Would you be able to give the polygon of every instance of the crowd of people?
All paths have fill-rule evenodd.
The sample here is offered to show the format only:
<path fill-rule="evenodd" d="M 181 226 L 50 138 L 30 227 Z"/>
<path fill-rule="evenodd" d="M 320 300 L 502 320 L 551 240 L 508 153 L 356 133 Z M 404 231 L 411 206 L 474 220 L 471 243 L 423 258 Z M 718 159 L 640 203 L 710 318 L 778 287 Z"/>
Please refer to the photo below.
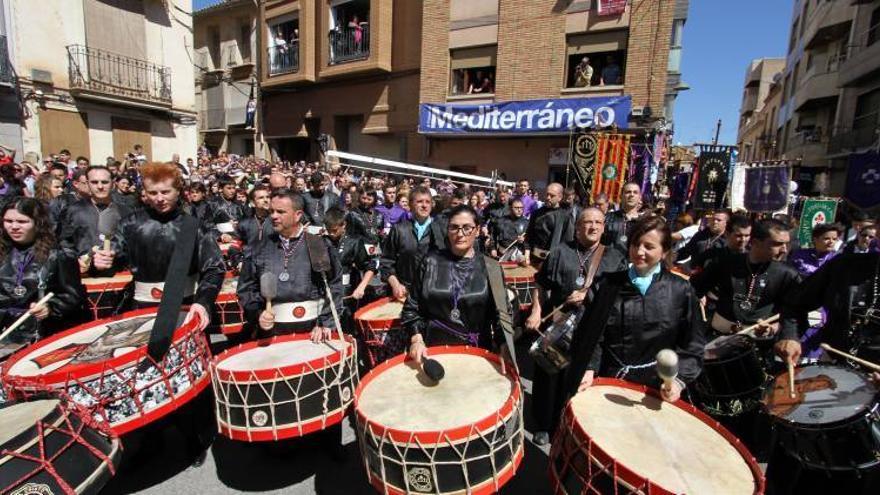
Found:
<path fill-rule="evenodd" d="M 875 361 L 880 354 L 880 259 L 876 220 L 859 211 L 851 212 L 849 225 L 819 224 L 812 229 L 812 245 L 793 246 L 796 226 L 790 217 L 725 211 L 687 212 L 666 220 L 662 203 L 649 204 L 637 183 L 624 184 L 618 206 L 603 195 L 587 200 L 576 190 L 551 182 L 540 195 L 524 180 L 490 189 L 452 181 L 354 170 L 340 164 L 278 162 L 200 150 L 198 158 L 150 164 L 139 147 L 122 159 L 96 164 L 63 150 L 40 163 L 6 161 L 0 166 L 3 230 L 0 240 L 0 302 L 4 328 L 28 310 L 35 318 L 0 342 L 4 355 L 86 318 L 86 295 L 80 280 L 130 270 L 135 280 L 127 308 L 157 306 L 173 276 L 182 288 L 181 301 L 205 329 L 227 270 L 238 272 L 237 294 L 247 322 L 235 341 L 308 331 L 316 343 L 329 338 L 338 327 L 354 333 L 353 312 L 367 301 L 386 296 L 402 301 L 401 328 L 385 342 L 391 352 L 405 352 L 418 363 L 430 355 L 431 345 L 468 344 L 510 355 L 511 320 L 519 324 L 526 339 L 542 338 L 548 327 L 568 321 L 571 328 L 570 366 L 556 374 L 536 366 L 532 403 L 536 444 L 548 444 L 567 400 L 599 377 L 617 377 L 659 389 L 664 400 L 698 400 L 692 386 L 701 374 L 706 342 L 754 324 L 759 337 L 769 340 L 779 363 L 802 363 L 820 358 L 823 341 Z M 519 318 L 512 316 L 507 293 L 499 294 L 500 263 L 533 268 L 535 283 L 529 296 L 531 305 Z M 656 354 L 670 348 L 680 356 L 677 379 L 663 383 L 654 370 Z M 266 305 L 265 276 L 277 281 L 271 308 Z M 192 253 L 179 264 L 174 254 L 188 244 Z M 193 451 L 204 451 L 203 438 L 192 436 Z M 34 304 L 50 291 L 55 295 L 48 303 Z M 822 308 L 818 320 L 807 317 Z M 223 253 L 220 245 L 238 246 Z M 285 311 L 295 304 L 304 311 Z"/>

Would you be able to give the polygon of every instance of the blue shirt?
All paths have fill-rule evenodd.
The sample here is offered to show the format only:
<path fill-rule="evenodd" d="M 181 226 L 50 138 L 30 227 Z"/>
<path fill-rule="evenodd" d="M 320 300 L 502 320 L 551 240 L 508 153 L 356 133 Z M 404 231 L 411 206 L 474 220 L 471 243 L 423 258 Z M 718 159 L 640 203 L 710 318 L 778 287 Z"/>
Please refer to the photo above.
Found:
<path fill-rule="evenodd" d="M 645 276 L 639 276 L 633 264 L 629 264 L 628 274 L 631 281 L 638 290 L 644 296 L 652 283 L 654 278 L 661 270 L 661 264 L 657 263 L 653 269 Z"/>
<path fill-rule="evenodd" d="M 421 225 L 414 217 L 413 220 L 413 224 L 416 232 L 416 236 L 417 240 L 421 240 L 423 238 L 432 222 L 432 218 L 428 217 Z"/>

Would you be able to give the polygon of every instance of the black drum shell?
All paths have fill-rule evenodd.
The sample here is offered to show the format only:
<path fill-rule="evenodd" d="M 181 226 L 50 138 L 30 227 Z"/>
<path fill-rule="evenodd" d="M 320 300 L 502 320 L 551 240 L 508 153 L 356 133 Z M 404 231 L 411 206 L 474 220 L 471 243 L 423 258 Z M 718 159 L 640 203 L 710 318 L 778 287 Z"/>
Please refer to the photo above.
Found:
<path fill-rule="evenodd" d="M 696 382 L 695 386 L 701 397 L 709 398 L 737 398 L 747 396 L 755 393 L 763 388 L 767 380 L 764 364 L 758 352 L 758 348 L 750 338 L 743 336 L 735 336 L 736 344 L 732 350 L 723 356 L 716 359 L 704 359 L 702 371 Z"/>

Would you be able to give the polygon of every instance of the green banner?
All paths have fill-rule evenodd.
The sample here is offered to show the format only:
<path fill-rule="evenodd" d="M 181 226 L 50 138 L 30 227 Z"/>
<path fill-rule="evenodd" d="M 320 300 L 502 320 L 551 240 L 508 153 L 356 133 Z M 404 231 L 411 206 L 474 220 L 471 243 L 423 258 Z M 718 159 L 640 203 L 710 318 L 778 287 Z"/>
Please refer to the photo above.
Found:
<path fill-rule="evenodd" d="M 837 199 L 807 199 L 804 203 L 800 221 L 798 234 L 800 247 L 808 247 L 812 245 L 812 237 L 811 233 L 814 226 L 821 223 L 830 223 L 834 222 L 837 205 Z"/>

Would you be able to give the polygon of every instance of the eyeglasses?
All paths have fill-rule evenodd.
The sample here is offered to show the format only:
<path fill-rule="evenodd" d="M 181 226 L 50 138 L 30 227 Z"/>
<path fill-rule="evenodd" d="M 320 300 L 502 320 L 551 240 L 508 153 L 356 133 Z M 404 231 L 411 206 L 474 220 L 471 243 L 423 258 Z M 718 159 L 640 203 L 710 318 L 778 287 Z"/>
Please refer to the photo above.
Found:
<path fill-rule="evenodd" d="M 476 229 L 476 225 L 453 225 L 451 224 L 447 226 L 447 231 L 452 234 L 457 234 L 455 233 L 462 234 L 468 236 L 472 234 Z"/>

